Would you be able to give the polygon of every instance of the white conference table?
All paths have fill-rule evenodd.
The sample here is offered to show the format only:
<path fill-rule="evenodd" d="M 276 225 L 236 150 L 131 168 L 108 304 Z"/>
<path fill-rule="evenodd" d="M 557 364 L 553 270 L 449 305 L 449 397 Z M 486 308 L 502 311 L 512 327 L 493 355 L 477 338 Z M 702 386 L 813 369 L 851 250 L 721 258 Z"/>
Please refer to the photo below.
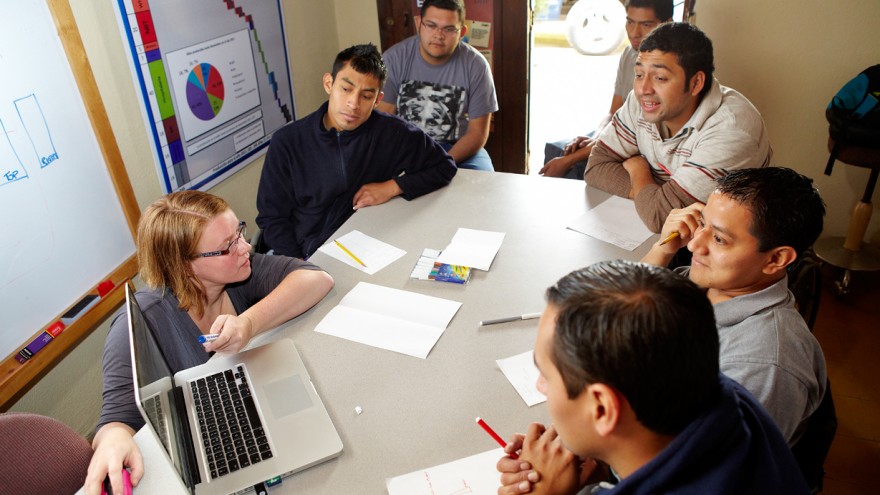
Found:
<path fill-rule="evenodd" d="M 571 270 L 605 259 L 641 259 L 656 236 L 632 252 L 565 228 L 568 223 L 610 196 L 578 181 L 511 174 L 459 170 L 450 186 L 410 202 L 397 197 L 388 203 L 358 211 L 336 232 L 337 237 L 356 230 L 407 251 L 403 257 L 371 276 L 319 252 L 310 259 L 333 276 L 336 285 L 320 303 L 298 318 L 256 339 L 254 346 L 287 336 L 295 343 L 344 443 L 342 456 L 293 475 L 269 491 L 273 494 L 386 494 L 385 479 L 499 447 L 475 422 L 474 418 L 481 415 L 503 438 L 525 430 L 531 421 L 549 422 L 545 404 L 528 407 L 494 362 L 533 349 L 538 319 L 480 327 L 478 321 L 543 311 L 545 289 Z M 360 281 L 463 302 L 462 306 L 425 360 L 314 332 L 316 325 Z M 504 232 L 505 238 L 489 272 L 475 271 L 468 285 L 412 280 L 409 275 L 424 248 L 444 249 L 459 227 Z M 170 484 L 178 485 L 161 473 L 169 468 L 163 459 L 156 459 L 154 440 L 143 431 L 137 437 L 145 451 L 146 476 L 135 493 L 172 493 Z"/>

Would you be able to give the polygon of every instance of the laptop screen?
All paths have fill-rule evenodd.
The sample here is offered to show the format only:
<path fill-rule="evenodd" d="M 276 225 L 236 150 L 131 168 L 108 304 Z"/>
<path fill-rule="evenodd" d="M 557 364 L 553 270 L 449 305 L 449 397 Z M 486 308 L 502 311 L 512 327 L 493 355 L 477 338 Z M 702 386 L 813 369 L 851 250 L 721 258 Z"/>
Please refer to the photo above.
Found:
<path fill-rule="evenodd" d="M 193 474 L 196 470 L 187 467 L 192 455 L 191 437 L 186 420 L 184 401 L 179 388 L 175 389 L 171 370 L 156 340 L 155 336 L 137 302 L 130 284 L 126 284 L 126 302 L 131 348 L 135 398 L 139 409 L 146 422 L 155 432 L 184 482 L 191 490 L 198 481 Z"/>

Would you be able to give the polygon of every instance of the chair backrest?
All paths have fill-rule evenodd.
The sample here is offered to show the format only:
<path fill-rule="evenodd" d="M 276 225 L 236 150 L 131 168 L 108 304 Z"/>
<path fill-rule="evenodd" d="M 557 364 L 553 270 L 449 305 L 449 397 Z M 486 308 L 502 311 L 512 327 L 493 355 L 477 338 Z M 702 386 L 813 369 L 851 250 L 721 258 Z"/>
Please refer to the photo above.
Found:
<path fill-rule="evenodd" d="M 802 436 L 792 448 L 792 452 L 810 488 L 812 493 L 818 493 L 822 489 L 824 473 L 823 465 L 837 430 L 837 417 L 831 391 L 830 381 L 827 381 L 825 396 L 816 411 L 810 416 L 807 427 Z"/>
<path fill-rule="evenodd" d="M 0 492 L 14 494 L 68 494 L 77 492 L 84 483 L 93 451 L 86 439 L 64 424 L 52 418 L 30 413 L 0 413 L 0 451 L 4 457 L 0 465 Z"/>
<path fill-rule="evenodd" d="M 250 243 L 252 247 L 252 253 L 259 253 L 263 254 L 267 253 L 270 249 L 266 243 L 261 229 L 257 228 L 256 232 L 254 234 L 251 239 Z"/>
<path fill-rule="evenodd" d="M 807 250 L 793 263 L 788 268 L 788 288 L 794 295 L 797 307 L 811 331 L 815 323 L 818 312 L 822 291 L 821 265 L 811 250 Z"/>

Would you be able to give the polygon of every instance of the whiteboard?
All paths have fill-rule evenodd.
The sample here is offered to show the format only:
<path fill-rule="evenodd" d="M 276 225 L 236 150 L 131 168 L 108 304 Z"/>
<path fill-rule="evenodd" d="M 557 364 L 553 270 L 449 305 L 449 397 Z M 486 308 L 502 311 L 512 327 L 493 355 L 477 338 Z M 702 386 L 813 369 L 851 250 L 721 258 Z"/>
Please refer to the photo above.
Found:
<path fill-rule="evenodd" d="M 0 14 L 6 20 L 0 34 L 0 206 L 0 357 L 16 352 L 38 331 L 91 290 L 135 252 L 133 236 L 109 172 L 100 146 L 48 7 L 43 1 L 0 0 Z"/>

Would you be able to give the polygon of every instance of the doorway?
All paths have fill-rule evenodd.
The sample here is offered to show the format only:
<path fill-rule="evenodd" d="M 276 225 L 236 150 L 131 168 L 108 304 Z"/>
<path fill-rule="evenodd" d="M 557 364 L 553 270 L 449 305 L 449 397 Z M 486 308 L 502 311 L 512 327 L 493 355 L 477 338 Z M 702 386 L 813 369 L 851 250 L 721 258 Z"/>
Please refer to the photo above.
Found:
<path fill-rule="evenodd" d="M 530 49 L 530 65 L 528 141 L 529 150 L 528 171 L 529 175 L 537 175 L 544 164 L 544 150 L 546 143 L 570 140 L 579 135 L 584 135 L 596 129 L 601 119 L 606 116 L 610 107 L 620 57 L 629 42 L 625 33 L 625 11 L 622 0 L 531 0 L 534 11 Z M 673 20 L 680 21 L 691 16 L 695 0 L 674 0 Z"/>
<path fill-rule="evenodd" d="M 625 36 L 619 37 L 625 24 L 620 19 L 609 20 L 621 28 L 613 33 L 603 31 L 594 36 L 602 38 L 592 48 L 581 46 L 586 51 L 599 54 L 585 54 L 572 46 L 571 30 L 574 16 L 581 17 L 576 10 L 572 13 L 575 3 L 581 8 L 591 2 L 581 3 L 572 0 L 535 0 L 531 47 L 530 82 L 529 156 L 528 171 L 529 175 L 537 175 L 543 166 L 545 143 L 566 140 L 594 131 L 602 117 L 606 115 L 610 106 L 619 58 L 625 46 Z"/>

